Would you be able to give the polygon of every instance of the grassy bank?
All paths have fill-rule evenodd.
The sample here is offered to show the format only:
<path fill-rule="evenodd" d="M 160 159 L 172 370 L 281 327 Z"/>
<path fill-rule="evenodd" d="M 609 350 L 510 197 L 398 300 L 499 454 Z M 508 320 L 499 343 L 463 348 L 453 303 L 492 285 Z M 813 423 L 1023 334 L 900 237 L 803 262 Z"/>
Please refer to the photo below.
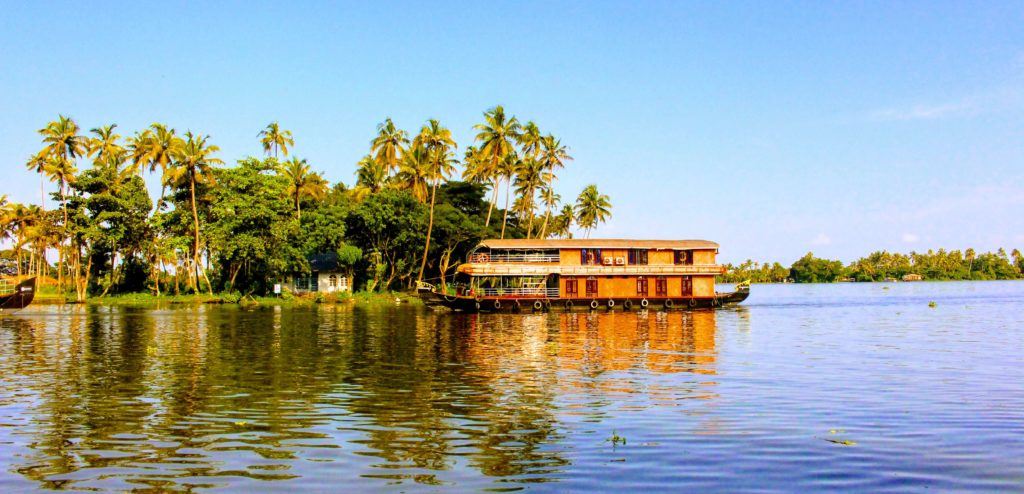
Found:
<path fill-rule="evenodd" d="M 314 306 L 319 304 L 365 306 L 403 304 L 422 305 L 422 301 L 413 294 L 400 292 L 360 292 L 351 293 L 329 294 L 306 294 L 299 296 L 288 294 L 281 296 L 243 296 L 237 293 L 173 295 L 156 296 L 148 293 L 136 293 L 109 295 L 102 297 L 89 297 L 84 303 L 88 305 L 130 306 L 189 305 L 214 304 L 236 304 L 246 306 L 274 306 L 293 307 Z M 41 292 L 36 297 L 36 303 L 74 303 L 74 295 L 63 295 L 56 292 L 47 293 Z"/>

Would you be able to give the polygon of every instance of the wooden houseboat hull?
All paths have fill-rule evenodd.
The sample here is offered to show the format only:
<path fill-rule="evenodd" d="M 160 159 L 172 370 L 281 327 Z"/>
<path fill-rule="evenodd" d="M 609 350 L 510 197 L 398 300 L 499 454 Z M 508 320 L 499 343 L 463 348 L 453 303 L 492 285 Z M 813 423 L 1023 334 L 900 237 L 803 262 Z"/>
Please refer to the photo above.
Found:
<path fill-rule="evenodd" d="M 528 297 L 506 298 L 483 297 L 481 298 L 447 295 L 428 290 L 419 291 L 420 297 L 428 307 L 443 306 L 455 311 L 466 312 L 502 312 L 620 310 L 686 310 L 718 308 L 741 303 L 749 296 L 749 288 L 742 288 L 732 292 L 716 293 L 715 297 L 663 298 L 656 297 L 644 298 L 533 298 Z"/>
<path fill-rule="evenodd" d="M 23 308 L 29 305 L 34 298 L 35 288 L 35 278 L 29 278 L 12 285 L 11 289 L 5 290 L 0 295 L 0 314 L 12 312 Z"/>

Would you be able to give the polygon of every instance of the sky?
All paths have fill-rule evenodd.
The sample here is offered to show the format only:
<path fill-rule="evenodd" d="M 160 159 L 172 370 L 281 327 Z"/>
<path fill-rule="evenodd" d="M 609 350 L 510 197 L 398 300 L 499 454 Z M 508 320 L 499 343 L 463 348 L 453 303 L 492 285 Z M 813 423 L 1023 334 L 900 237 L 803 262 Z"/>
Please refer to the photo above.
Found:
<path fill-rule="evenodd" d="M 124 137 L 156 122 L 210 136 L 226 163 L 262 153 L 257 133 L 273 120 L 294 133 L 294 152 L 333 182 L 354 183 L 356 162 L 367 153 L 377 124 L 389 117 L 413 135 L 431 117 L 451 128 L 461 151 L 471 144 L 484 111 L 499 104 L 523 122 L 531 120 L 569 146 L 573 160 L 559 175 L 556 190 L 569 202 L 590 182 L 611 198 L 614 216 L 591 234 L 596 238 L 710 239 L 719 242 L 722 262 L 777 261 L 787 265 L 807 253 L 848 262 L 880 249 L 901 252 L 974 248 L 980 252 L 1024 247 L 1024 2 L 683 2 L 519 1 L 513 2 L 8 2 L 0 19 L 0 161 L 7 171 L 0 189 L 11 201 L 39 203 L 39 177 L 23 165 L 42 146 L 37 131 L 60 114 L 71 116 L 84 130 L 115 122 Z"/>

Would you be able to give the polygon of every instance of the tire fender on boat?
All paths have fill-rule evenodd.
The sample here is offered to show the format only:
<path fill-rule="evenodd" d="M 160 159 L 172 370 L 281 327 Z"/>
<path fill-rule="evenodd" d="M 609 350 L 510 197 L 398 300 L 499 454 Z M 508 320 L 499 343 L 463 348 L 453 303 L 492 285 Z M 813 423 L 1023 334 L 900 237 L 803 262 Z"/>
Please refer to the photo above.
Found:
<path fill-rule="evenodd" d="M 494 309 L 496 310 L 500 310 L 502 305 L 500 301 L 501 300 L 495 300 L 493 304 Z"/>
<path fill-rule="evenodd" d="M 607 305 L 609 309 L 610 309 L 614 308 L 616 304 L 614 300 L 615 299 L 610 299 L 607 301 Z"/>
<path fill-rule="evenodd" d="M 666 301 L 665 299 L 664 306 L 667 308 L 672 308 L 674 305 L 673 301 L 671 299 L 667 299 Z"/>
<path fill-rule="evenodd" d="M 565 308 L 571 310 L 573 307 L 573 302 L 570 300 L 566 300 L 564 304 Z"/>
<path fill-rule="evenodd" d="M 542 310 L 543 306 L 543 301 L 542 303 L 539 299 L 533 303 L 533 309 L 537 311 Z"/>
<path fill-rule="evenodd" d="M 513 303 L 513 309 L 517 311 L 521 309 L 521 305 L 519 301 L 517 300 L 516 299 Z"/>
<path fill-rule="evenodd" d="M 623 302 L 623 305 L 624 309 L 628 310 L 632 308 L 632 302 L 629 300 L 627 300 Z"/>
<path fill-rule="evenodd" d="M 596 301 L 598 300 L 592 300 L 590 304 L 590 308 L 593 309 L 597 309 L 599 305 L 600 304 Z"/>
<path fill-rule="evenodd" d="M 696 306 L 697 304 L 695 299 L 691 298 L 689 301 L 689 306 L 692 308 Z"/>
<path fill-rule="evenodd" d="M 640 301 L 640 306 L 643 308 L 647 308 L 649 304 L 648 300 L 645 298 Z"/>

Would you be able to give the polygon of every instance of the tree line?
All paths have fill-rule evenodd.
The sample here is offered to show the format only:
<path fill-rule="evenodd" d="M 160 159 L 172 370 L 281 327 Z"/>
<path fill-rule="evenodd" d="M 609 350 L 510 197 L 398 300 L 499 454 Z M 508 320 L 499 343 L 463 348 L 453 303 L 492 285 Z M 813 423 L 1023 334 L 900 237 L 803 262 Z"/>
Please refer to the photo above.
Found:
<path fill-rule="evenodd" d="M 719 278 L 722 282 L 739 282 L 747 280 L 757 283 L 799 282 L 873 281 L 899 280 L 908 275 L 918 275 L 927 280 L 1002 280 L 1021 279 L 1024 271 L 1024 257 L 1018 249 L 1013 249 L 1009 256 L 1002 247 L 994 253 L 989 252 L 978 254 L 972 247 L 964 251 L 929 250 L 925 253 L 912 252 L 908 255 L 883 251 L 877 251 L 846 265 L 842 261 L 817 258 L 811 252 L 796 261 L 787 269 L 779 263 L 759 263 L 749 259 L 738 265 L 726 264 L 727 273 Z"/>
<path fill-rule="evenodd" d="M 53 276 L 60 291 L 74 292 L 77 300 L 114 293 L 212 293 L 222 291 L 263 294 L 286 277 L 310 274 L 309 257 L 332 252 L 360 287 L 369 290 L 400 289 L 419 281 L 449 275 L 457 260 L 483 238 L 571 238 L 574 228 L 587 234 L 611 217 L 611 200 L 591 183 L 572 202 L 564 202 L 555 189 L 557 174 L 572 158 L 566 145 L 531 121 L 522 124 L 498 105 L 484 113 L 482 122 L 474 126 L 475 140 L 461 154 L 450 130 L 434 119 L 428 120 L 414 136 L 396 126 L 390 118 L 379 124 L 365 156 L 358 161 L 354 186 L 328 182 L 310 163 L 293 155 L 294 135 L 274 121 L 257 134 L 265 156 L 246 157 L 227 167 L 209 136 L 156 123 L 123 139 L 115 124 L 94 128 L 85 134 L 72 118 L 63 115 L 40 130 L 43 148 L 27 160 L 26 167 L 40 175 L 40 205 L 9 203 L 6 195 L 0 197 L 0 237 L 11 245 L 0 257 L 0 270 L 7 275 Z M 142 175 L 157 176 L 162 190 L 154 202 Z M 46 180 L 56 185 L 49 195 L 60 207 L 45 209 Z M 503 188 L 504 207 L 498 207 Z"/>

